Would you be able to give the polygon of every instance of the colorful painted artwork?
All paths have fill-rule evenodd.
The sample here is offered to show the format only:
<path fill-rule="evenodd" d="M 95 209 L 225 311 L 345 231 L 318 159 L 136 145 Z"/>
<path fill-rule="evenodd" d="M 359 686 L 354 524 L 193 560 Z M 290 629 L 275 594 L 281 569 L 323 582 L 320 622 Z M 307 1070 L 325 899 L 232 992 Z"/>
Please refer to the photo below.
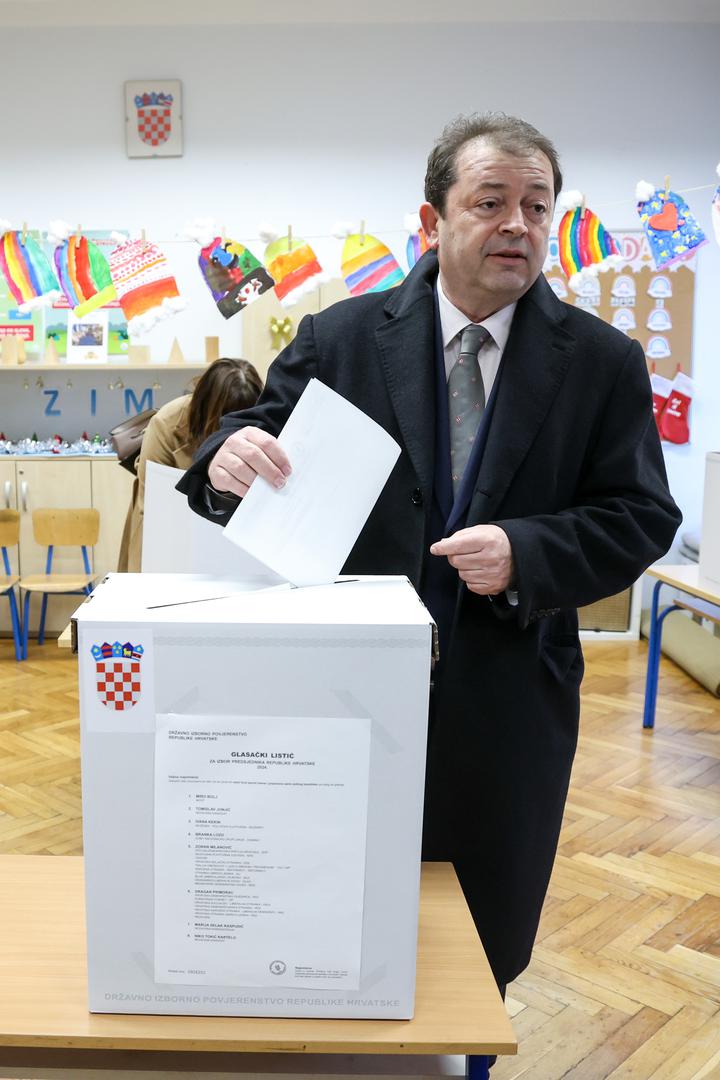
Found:
<path fill-rule="evenodd" d="M 273 287 L 275 283 L 269 271 L 243 244 L 233 241 L 223 241 L 221 237 L 215 237 L 210 243 L 202 248 L 198 261 L 201 272 L 222 315 L 227 319 L 236 314 L 258 297 Z"/>
<path fill-rule="evenodd" d="M 21 313 L 49 304 L 60 295 L 60 286 L 48 260 L 39 243 L 28 234 L 23 235 L 22 231 L 6 230 L 0 238 L 0 270 L 3 274 L 18 308 Z"/>
<path fill-rule="evenodd" d="M 637 185 L 637 211 L 647 236 L 655 265 L 659 269 L 690 258 L 698 248 L 708 241 L 684 199 L 676 192 L 656 188 L 644 181 Z"/>
<path fill-rule="evenodd" d="M 124 240 L 110 253 L 109 264 L 113 282 L 131 333 L 144 334 L 158 322 L 184 309 L 186 303 L 180 296 L 176 282 L 170 271 L 167 259 L 157 246 L 145 240 Z"/>
<path fill-rule="evenodd" d="M 407 241 L 406 248 L 406 256 L 409 270 L 414 266 L 421 256 L 429 249 L 427 239 L 421 227 L 420 229 L 410 234 Z"/>
<path fill-rule="evenodd" d="M 54 262 L 62 290 L 75 315 L 81 317 L 107 304 L 117 297 L 112 281 L 109 264 L 101 250 L 85 236 L 73 235 L 59 243 L 54 252 Z"/>
<path fill-rule="evenodd" d="M 293 305 L 304 295 L 312 291 L 327 278 L 311 246 L 301 238 L 290 238 L 284 236 L 270 240 L 264 254 L 263 261 L 275 283 L 276 296 L 282 305 L 288 307 Z"/>
<path fill-rule="evenodd" d="M 100 256 L 109 267 L 109 256 L 117 245 L 117 234 L 110 230 L 84 230 L 79 226 L 73 231 L 66 222 L 52 221 L 43 248 L 51 262 L 54 261 L 56 249 L 66 239 L 70 240 L 73 234 L 84 236 L 90 245 L 97 248 Z M 67 356 L 68 334 L 67 311 L 72 311 L 74 306 L 63 291 L 44 312 L 44 326 L 41 337 L 43 350 L 51 343 L 58 356 Z M 108 315 L 107 350 L 110 357 L 119 358 L 127 354 L 129 341 L 127 321 L 112 285 L 112 297 L 105 299 L 101 307 Z M 60 283 L 64 287 L 61 276 Z"/>
<path fill-rule="evenodd" d="M 572 289 L 578 291 L 585 276 L 606 270 L 621 261 L 619 250 L 615 241 L 595 213 L 580 204 L 567 209 L 558 226 L 558 236 L 560 263 Z"/>
<path fill-rule="evenodd" d="M 639 230 L 616 232 L 613 237 L 622 261 L 609 272 L 585 280 L 579 290 L 568 291 L 563 299 L 574 307 L 596 315 L 640 344 L 646 356 L 648 367 L 654 374 L 654 391 L 661 378 L 669 388 L 679 369 L 692 377 L 694 297 L 697 257 L 694 249 L 689 258 L 679 259 L 671 266 L 660 271 L 655 268 L 648 232 Z M 559 236 L 550 235 L 544 275 L 557 297 L 562 295 L 561 282 L 566 282 L 566 270 L 561 264 L 561 245 Z M 665 442 L 681 441 L 661 430 Z M 655 410 L 658 416 L 658 403 L 656 399 Z M 592 283 L 594 294 L 589 291 Z"/>
<path fill-rule="evenodd" d="M 352 233 L 345 239 L 341 259 L 341 270 L 347 286 L 352 296 L 358 296 L 366 293 L 383 291 L 396 286 L 404 280 L 404 274 L 389 248 L 377 238 L 369 234 Z"/>

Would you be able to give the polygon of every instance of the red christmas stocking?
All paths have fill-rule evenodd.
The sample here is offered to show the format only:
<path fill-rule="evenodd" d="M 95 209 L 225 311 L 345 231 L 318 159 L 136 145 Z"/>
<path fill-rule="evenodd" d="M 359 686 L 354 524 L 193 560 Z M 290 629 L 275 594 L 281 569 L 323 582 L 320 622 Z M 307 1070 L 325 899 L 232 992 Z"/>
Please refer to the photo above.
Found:
<path fill-rule="evenodd" d="M 661 433 L 661 417 L 672 389 L 672 381 L 654 372 L 650 375 L 652 393 L 653 407 L 653 412 L 659 433 Z"/>
<path fill-rule="evenodd" d="M 693 383 L 691 378 L 679 371 L 673 381 L 669 397 L 660 419 L 660 430 L 662 438 L 677 444 L 686 444 L 689 440 L 689 409 L 693 394 Z"/>

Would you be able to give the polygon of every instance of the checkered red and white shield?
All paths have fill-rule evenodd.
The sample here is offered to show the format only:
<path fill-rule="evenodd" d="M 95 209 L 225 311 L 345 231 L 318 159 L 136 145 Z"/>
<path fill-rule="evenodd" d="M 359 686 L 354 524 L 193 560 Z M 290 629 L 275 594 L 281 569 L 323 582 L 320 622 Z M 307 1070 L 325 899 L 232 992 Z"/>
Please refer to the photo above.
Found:
<path fill-rule="evenodd" d="M 157 146 L 167 141 L 171 133 L 172 127 L 171 105 L 155 105 L 151 106 L 137 106 L 137 125 L 138 133 L 143 142 L 152 146 Z"/>
<path fill-rule="evenodd" d="M 141 690 L 140 660 L 114 656 L 110 658 L 96 661 L 96 688 L 101 702 L 111 710 L 120 711 L 132 708 L 140 698 Z"/>

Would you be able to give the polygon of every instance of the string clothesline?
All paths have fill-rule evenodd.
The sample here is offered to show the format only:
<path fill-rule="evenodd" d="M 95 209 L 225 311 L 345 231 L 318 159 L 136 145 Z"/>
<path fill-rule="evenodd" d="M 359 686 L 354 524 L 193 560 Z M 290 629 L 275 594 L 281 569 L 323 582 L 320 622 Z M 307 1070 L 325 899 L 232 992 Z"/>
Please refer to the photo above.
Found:
<path fill-rule="evenodd" d="M 153 242 L 162 245 L 191 244 L 199 246 L 197 240 L 176 234 L 174 237 L 164 238 L 153 237 Z M 373 226 L 372 230 L 375 234 L 385 236 L 409 236 L 408 230 L 404 227 L 387 227 Z M 606 210 L 622 206 L 627 207 L 628 199 L 592 202 L 593 209 L 602 211 L 604 216 Z M 715 191 L 717 187 L 714 183 L 674 189 L 678 195 Z M 339 241 L 341 238 L 331 231 L 321 233 L 302 233 L 302 238 L 309 241 L 328 240 Z M 246 236 L 239 231 L 236 237 L 253 245 L 264 245 L 266 240 L 258 236 Z M 642 231 L 636 221 L 626 226 L 616 225 L 612 227 L 616 231 Z M 563 216 L 563 211 L 556 208 L 553 220 L 554 223 Z M 82 231 L 87 232 L 103 231 L 84 226 Z M 28 227 L 27 232 L 47 232 L 47 230 L 38 230 Z M 229 232 L 226 228 L 221 231 L 230 239 Z M 280 233 L 277 239 L 282 239 L 284 234 Z M 293 235 L 293 243 L 297 243 L 297 238 Z"/>

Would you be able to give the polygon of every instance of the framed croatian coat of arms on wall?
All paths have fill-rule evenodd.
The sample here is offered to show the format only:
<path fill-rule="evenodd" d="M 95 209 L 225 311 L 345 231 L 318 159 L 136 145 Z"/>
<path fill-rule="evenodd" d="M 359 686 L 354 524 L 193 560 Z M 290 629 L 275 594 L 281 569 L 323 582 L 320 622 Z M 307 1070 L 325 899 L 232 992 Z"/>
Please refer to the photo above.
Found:
<path fill-rule="evenodd" d="M 125 82 L 126 138 L 128 157 L 182 156 L 182 99 L 181 82 L 177 80 L 146 80 Z"/>

